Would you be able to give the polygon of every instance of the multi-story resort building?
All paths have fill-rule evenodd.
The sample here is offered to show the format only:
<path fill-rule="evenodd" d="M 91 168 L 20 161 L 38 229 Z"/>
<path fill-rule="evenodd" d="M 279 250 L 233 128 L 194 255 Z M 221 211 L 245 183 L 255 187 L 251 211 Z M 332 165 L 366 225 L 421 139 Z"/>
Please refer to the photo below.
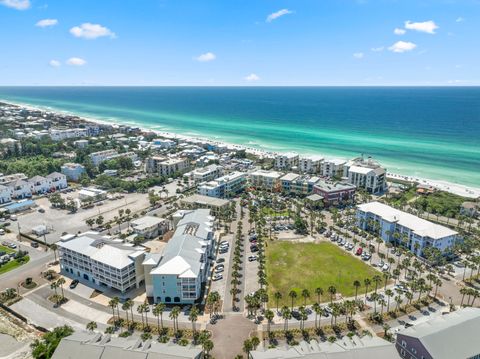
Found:
<path fill-rule="evenodd" d="M 324 159 L 322 156 L 310 156 L 306 157 L 303 157 L 299 158 L 298 169 L 301 173 L 319 173 L 321 170 L 322 163 Z"/>
<path fill-rule="evenodd" d="M 50 189 L 50 185 L 48 179 L 42 176 L 35 176 L 31 178 L 27 181 L 30 183 L 31 189 L 31 193 L 34 194 L 42 194 L 48 192 Z"/>
<path fill-rule="evenodd" d="M 188 158 L 167 158 L 159 156 L 154 156 L 147 159 L 146 164 L 146 170 L 148 173 L 152 173 L 156 174 L 160 176 L 171 176 L 177 173 L 181 174 L 187 171 L 190 167 L 190 162 Z"/>
<path fill-rule="evenodd" d="M 246 183 L 246 174 L 243 172 L 234 172 L 224 176 L 216 179 L 216 180 L 200 184 L 198 188 L 198 194 L 211 197 L 222 198 L 228 198 L 233 196 L 239 193 L 244 190 Z"/>
<path fill-rule="evenodd" d="M 111 150 L 107 150 L 91 153 L 89 156 L 92 161 L 93 165 L 96 166 L 105 161 L 114 159 L 122 157 L 126 158 L 130 158 L 133 162 L 137 160 L 137 155 L 133 152 L 118 153 L 116 150 L 110 149 Z"/>
<path fill-rule="evenodd" d="M 346 163 L 346 161 L 339 159 L 327 159 L 329 160 L 324 160 L 321 165 L 321 172 L 322 176 L 331 178 L 334 177 L 339 177 L 343 175 L 344 167 Z"/>
<path fill-rule="evenodd" d="M 416 359 L 451 359 L 455 358 L 474 359 L 480 358 L 480 343 L 478 336 L 480 325 L 480 309 L 476 308 L 465 308 L 444 315 L 438 316 L 426 322 L 422 322 L 397 333 L 395 346 L 401 358 Z"/>
<path fill-rule="evenodd" d="M 61 141 L 67 139 L 83 137 L 85 137 L 89 134 L 86 128 L 74 128 L 72 129 L 53 129 L 49 131 L 50 136 L 53 141 Z"/>
<path fill-rule="evenodd" d="M 323 180 L 318 180 L 313 186 L 313 193 L 320 195 L 323 198 L 325 206 L 338 205 L 354 199 L 356 187 L 353 185 L 348 184 L 339 182 L 335 182 Z"/>
<path fill-rule="evenodd" d="M 210 209 L 211 213 L 216 216 L 220 215 L 228 209 L 230 205 L 231 201 L 226 199 L 217 198 L 213 197 L 205 196 L 197 194 L 190 195 L 192 196 L 182 198 L 180 201 L 181 208 L 192 209 L 204 208 L 205 209 Z"/>
<path fill-rule="evenodd" d="M 57 172 L 53 172 L 46 176 L 46 178 L 48 181 L 50 188 L 50 190 L 60 190 L 68 187 L 66 177 L 64 174 Z"/>
<path fill-rule="evenodd" d="M 275 168 L 280 169 L 287 169 L 285 170 L 291 169 L 298 166 L 299 156 L 298 154 L 294 153 L 283 153 L 285 154 L 280 154 L 275 157 Z"/>
<path fill-rule="evenodd" d="M 416 255 L 421 255 L 426 247 L 432 247 L 444 252 L 453 246 L 459 238 L 458 233 L 448 228 L 420 218 L 416 216 L 399 210 L 379 202 L 369 202 L 371 203 L 362 204 L 357 207 L 357 223 L 359 227 L 365 230 L 377 232 L 382 239 L 386 242 L 397 242 L 405 246 Z"/>
<path fill-rule="evenodd" d="M 280 178 L 281 188 L 284 193 L 292 193 L 300 195 L 306 195 L 312 192 L 314 186 L 320 179 L 317 177 L 311 177 L 307 175 L 300 175 L 293 173 L 288 173 Z"/>
<path fill-rule="evenodd" d="M 255 171 L 249 174 L 249 179 L 252 186 L 259 189 L 270 190 L 270 191 L 277 190 L 281 190 L 281 184 L 280 179 L 283 174 L 279 172 L 274 171 L 260 170 Z"/>
<path fill-rule="evenodd" d="M 190 177 L 194 180 L 195 183 L 199 183 L 211 181 L 223 175 L 223 167 L 215 164 L 214 164 L 203 167 L 197 168 L 192 171 L 189 173 Z"/>
<path fill-rule="evenodd" d="M 61 173 L 65 175 L 68 180 L 73 181 L 79 181 L 79 180 L 84 173 L 86 173 L 85 167 L 83 165 L 76 163 L 65 163 L 65 164 L 61 166 Z"/>
<path fill-rule="evenodd" d="M 132 229 L 136 234 L 145 238 L 146 239 L 151 239 L 164 234 L 169 230 L 169 220 L 161 218 L 152 216 L 145 216 L 134 220 L 129 223 Z"/>
<path fill-rule="evenodd" d="M 386 170 L 370 158 L 366 160 L 362 158 L 357 158 L 345 164 L 343 171 L 343 176 L 347 178 L 348 183 L 355 185 L 358 188 L 364 188 L 368 193 L 376 194 L 384 192 L 387 188 L 386 175 Z"/>
<path fill-rule="evenodd" d="M 130 289 L 137 288 L 143 284 L 144 280 L 144 269 L 142 265 L 145 255 L 145 251 L 140 248 L 125 244 L 120 241 L 114 241 L 102 236 L 95 232 L 87 232 L 77 236 L 75 235 L 69 235 L 63 236 L 57 244 L 59 249 L 60 259 L 60 267 L 62 273 L 76 279 L 83 279 L 99 287 L 103 287 L 113 288 L 123 293 Z"/>
<path fill-rule="evenodd" d="M 176 224 L 174 233 L 161 254 L 147 254 L 143 263 L 146 275 L 145 279 L 147 296 L 152 297 L 155 303 L 161 302 L 168 303 L 193 303 L 200 298 L 202 287 L 207 279 L 214 247 L 214 228 L 213 223 L 214 217 L 210 216 L 208 209 L 178 211 L 173 217 Z"/>

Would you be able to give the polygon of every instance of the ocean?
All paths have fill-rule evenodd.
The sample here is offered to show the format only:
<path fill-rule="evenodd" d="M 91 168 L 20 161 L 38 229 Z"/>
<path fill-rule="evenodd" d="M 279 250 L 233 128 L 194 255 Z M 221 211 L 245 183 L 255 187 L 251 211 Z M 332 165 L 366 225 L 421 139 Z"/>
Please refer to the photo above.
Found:
<path fill-rule="evenodd" d="M 105 121 L 134 124 L 143 127 L 188 135 L 205 137 L 271 151 L 293 151 L 304 154 L 316 154 L 331 158 L 351 158 L 363 154 L 379 160 L 391 172 L 460 184 L 480 187 L 480 87 L 0 87 L 0 100 L 8 101 L 68 112 Z"/>

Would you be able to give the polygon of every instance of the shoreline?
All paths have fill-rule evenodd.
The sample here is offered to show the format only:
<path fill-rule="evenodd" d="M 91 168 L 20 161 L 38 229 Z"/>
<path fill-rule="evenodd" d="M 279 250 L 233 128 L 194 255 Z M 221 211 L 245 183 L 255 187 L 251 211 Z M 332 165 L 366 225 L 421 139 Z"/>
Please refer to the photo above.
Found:
<path fill-rule="evenodd" d="M 104 119 L 94 118 L 68 111 L 55 109 L 47 106 L 41 106 L 18 102 L 14 102 L 10 100 L 5 100 L 0 98 L 0 103 L 21 107 L 31 110 L 63 114 L 77 117 L 86 122 L 105 125 L 138 127 L 143 132 L 152 132 L 161 137 L 171 139 L 179 139 L 190 142 L 206 141 L 218 145 L 225 145 L 234 149 L 240 150 L 244 150 L 248 153 L 261 158 L 273 158 L 277 155 L 285 152 L 260 149 L 255 147 L 231 143 L 198 135 L 184 135 L 159 129 L 147 128 L 134 122 L 125 121 L 119 124 Z M 464 185 L 441 180 L 430 179 L 417 176 L 405 175 L 387 171 L 387 179 L 397 180 L 420 184 L 433 187 L 437 189 L 468 198 L 475 199 L 480 197 L 480 187 L 476 187 L 469 185 Z M 330 156 L 334 158 L 348 161 L 352 158 Z M 317 155 L 326 158 L 322 154 Z"/>

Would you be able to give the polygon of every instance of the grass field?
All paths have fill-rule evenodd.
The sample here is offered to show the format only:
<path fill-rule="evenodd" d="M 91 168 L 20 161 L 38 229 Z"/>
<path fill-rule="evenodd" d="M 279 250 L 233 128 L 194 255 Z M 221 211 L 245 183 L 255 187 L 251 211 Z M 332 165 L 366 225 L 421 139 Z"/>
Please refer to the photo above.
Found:
<path fill-rule="evenodd" d="M 363 283 L 364 279 L 382 274 L 337 246 L 328 242 L 316 243 L 294 243 L 283 241 L 279 242 L 269 243 L 266 251 L 267 261 L 267 278 L 269 285 L 269 297 L 271 306 L 275 304 L 274 293 L 278 291 L 284 296 L 280 302 L 283 305 L 290 305 L 291 301 L 287 294 L 293 289 L 298 293 L 297 305 L 303 304 L 301 293 L 303 289 L 309 289 L 311 297 L 306 303 L 312 303 L 316 301 L 315 288 L 320 287 L 325 291 L 321 301 L 329 301 L 328 287 L 332 285 L 336 287 L 337 292 L 347 297 L 355 295 L 354 280 L 359 280 L 362 285 L 359 290 L 359 295 L 365 292 Z"/>

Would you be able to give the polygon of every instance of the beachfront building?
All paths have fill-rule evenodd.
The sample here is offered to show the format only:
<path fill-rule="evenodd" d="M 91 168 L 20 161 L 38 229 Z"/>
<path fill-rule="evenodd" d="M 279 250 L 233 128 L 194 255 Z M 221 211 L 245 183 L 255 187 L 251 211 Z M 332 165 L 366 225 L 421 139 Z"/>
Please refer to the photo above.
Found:
<path fill-rule="evenodd" d="M 421 255 L 426 247 L 432 247 L 437 249 L 441 252 L 447 252 L 459 239 L 458 233 L 444 226 L 439 225 L 423 219 L 409 213 L 404 212 L 379 202 L 371 202 L 359 205 L 356 212 L 357 224 L 361 229 L 377 233 L 386 242 L 397 242 L 406 247 L 416 255 Z"/>
<path fill-rule="evenodd" d="M 205 196 L 197 194 L 192 195 L 181 199 L 180 204 L 181 208 L 192 209 L 200 209 L 198 208 L 210 209 L 212 215 L 217 216 L 221 215 L 229 209 L 231 201 L 226 199 Z"/>
<path fill-rule="evenodd" d="M 66 176 L 64 174 L 57 172 L 53 172 L 46 176 L 47 179 L 49 183 L 50 189 L 51 190 L 59 190 L 64 189 L 68 187 Z"/>
<path fill-rule="evenodd" d="M 124 244 L 120 241 L 111 240 L 94 232 L 87 232 L 77 236 L 68 234 L 62 237 L 58 243 L 61 273 L 66 275 L 75 279 L 81 279 L 89 282 L 98 287 L 106 287 L 115 289 L 123 293 L 131 289 L 140 287 L 144 281 L 144 269 L 142 265 L 145 256 L 145 252 L 142 248 Z"/>
<path fill-rule="evenodd" d="M 105 161 L 114 159 L 122 157 L 126 158 L 130 158 L 134 163 L 137 159 L 137 155 L 133 152 L 118 153 L 116 150 L 110 149 L 111 150 L 107 150 L 91 153 L 89 156 L 94 166 L 98 166 L 101 163 Z"/>
<path fill-rule="evenodd" d="M 198 300 L 202 291 L 202 287 L 207 279 L 214 247 L 214 228 L 213 223 L 214 217 L 210 216 L 209 209 L 198 209 L 193 211 L 186 210 L 175 213 L 173 217 L 175 228 L 175 232 L 165 247 L 161 255 L 153 254 L 147 256 L 144 262 L 146 277 L 146 292 L 148 297 L 153 297 L 154 302 L 191 304 Z"/>
<path fill-rule="evenodd" d="M 223 167 L 219 165 L 213 164 L 207 166 L 194 169 L 194 170 L 187 174 L 185 174 L 185 176 L 187 175 L 194 180 L 195 183 L 200 183 L 210 181 L 215 179 L 223 175 Z"/>
<path fill-rule="evenodd" d="M 53 141 L 62 141 L 67 139 L 85 137 L 87 136 L 87 129 L 83 128 L 73 128 L 71 129 L 51 129 L 49 133 L 50 137 Z"/>
<path fill-rule="evenodd" d="M 220 177 L 213 181 L 205 182 L 199 185 L 198 190 L 198 194 L 205 196 L 220 198 L 229 198 L 234 196 L 241 192 L 245 189 L 246 181 L 246 174 L 243 172 L 233 172 L 233 173 Z"/>
<path fill-rule="evenodd" d="M 299 156 L 298 154 L 294 153 L 285 153 L 283 154 L 279 154 L 275 156 L 275 168 L 288 170 L 298 166 Z"/>
<path fill-rule="evenodd" d="M 170 149 L 176 147 L 177 143 L 175 141 L 168 139 L 164 139 L 159 138 L 152 140 L 151 144 L 154 149 Z"/>
<path fill-rule="evenodd" d="M 358 188 L 363 188 L 368 192 L 374 194 L 382 193 L 387 189 L 386 174 L 386 169 L 380 166 L 380 164 L 370 158 L 366 160 L 361 157 L 348 162 L 343 169 L 343 176 L 347 178 L 348 183 L 355 185 Z"/>
<path fill-rule="evenodd" d="M 474 218 L 477 217 L 480 209 L 480 203 L 473 202 L 469 201 L 461 203 L 460 212 L 461 215 Z"/>
<path fill-rule="evenodd" d="M 321 169 L 322 163 L 324 159 L 322 156 L 308 156 L 306 157 L 301 157 L 299 158 L 298 167 L 298 171 L 302 173 L 320 173 Z"/>
<path fill-rule="evenodd" d="M 249 179 L 251 186 L 255 187 L 255 188 L 273 191 L 273 190 L 280 191 L 282 187 L 281 188 L 281 183 L 280 179 L 283 175 L 282 173 L 274 171 L 262 170 L 258 170 L 249 174 Z"/>
<path fill-rule="evenodd" d="M 321 171 L 322 176 L 332 178 L 336 177 L 340 177 L 343 175 L 344 167 L 345 163 L 346 165 L 346 160 L 336 159 L 325 159 L 321 164 Z"/>
<path fill-rule="evenodd" d="M 168 177 L 172 176 L 176 174 L 181 174 L 186 172 L 190 167 L 190 162 L 188 158 L 167 158 L 160 156 L 154 156 L 146 159 L 146 172 L 154 174 L 161 176 Z"/>
<path fill-rule="evenodd" d="M 161 218 L 147 215 L 148 216 L 141 217 L 130 222 L 130 226 L 135 233 L 140 236 L 146 239 L 151 239 L 157 237 L 166 233 L 169 229 L 169 220 Z"/>
<path fill-rule="evenodd" d="M 354 199 L 356 187 L 352 185 L 346 183 L 329 181 L 330 180 L 318 180 L 313 186 L 313 193 L 323 197 L 324 202 L 325 206 L 344 204 L 349 201 L 353 201 Z"/>
<path fill-rule="evenodd" d="M 280 178 L 281 187 L 283 192 L 288 193 L 293 192 L 293 183 L 296 179 L 300 177 L 300 175 L 293 173 L 287 173 Z"/>
<path fill-rule="evenodd" d="M 48 179 L 42 176 L 35 176 L 31 178 L 27 181 L 30 183 L 31 189 L 31 193 L 34 194 L 42 194 L 47 193 L 50 189 L 50 184 Z"/>
<path fill-rule="evenodd" d="M 457 310 L 450 313 L 435 317 L 425 322 L 420 323 L 398 332 L 396 336 L 395 346 L 401 358 L 416 359 L 450 359 L 454 358 L 475 359 L 480 358 L 480 342 L 478 339 L 478 331 L 480 327 L 480 309 L 471 307 Z"/>
<path fill-rule="evenodd" d="M 0 185 L 0 204 L 2 204 L 7 203 L 11 201 L 11 191 L 9 187 L 2 185 Z"/>
<path fill-rule="evenodd" d="M 78 181 L 79 181 L 82 176 L 82 175 L 86 173 L 85 167 L 83 165 L 76 163 L 66 163 L 61 166 L 61 173 L 65 175 L 67 179 L 68 180 L 77 182 Z"/>

